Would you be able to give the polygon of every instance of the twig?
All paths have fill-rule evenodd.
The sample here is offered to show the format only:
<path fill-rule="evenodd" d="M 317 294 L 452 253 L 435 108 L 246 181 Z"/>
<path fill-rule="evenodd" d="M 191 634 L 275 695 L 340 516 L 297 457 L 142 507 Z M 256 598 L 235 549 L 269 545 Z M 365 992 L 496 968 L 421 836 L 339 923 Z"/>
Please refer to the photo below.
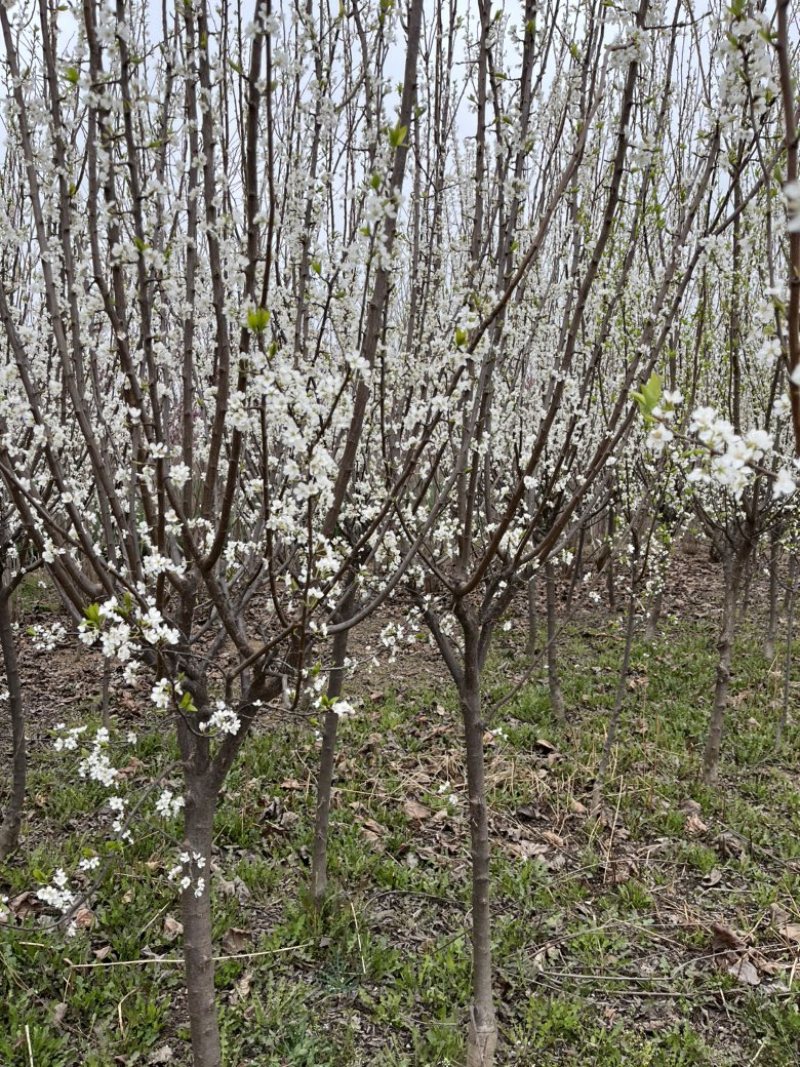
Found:
<path fill-rule="evenodd" d="M 364 955 L 358 920 L 354 905 L 351 899 L 350 906 L 354 921 L 362 968 L 362 973 L 366 976 L 367 970 Z"/>
<path fill-rule="evenodd" d="M 117 1008 L 118 1019 L 121 1035 L 124 1039 L 125 1034 L 125 1030 L 122 1012 L 122 1007 L 126 999 L 136 992 L 136 988 L 134 987 L 125 994 L 118 1003 Z"/>
<path fill-rule="evenodd" d="M 127 966 L 166 965 L 184 966 L 184 959 L 179 957 L 167 957 L 165 958 L 151 958 L 115 961 L 101 961 L 90 963 L 77 964 L 65 957 L 63 962 L 73 970 L 98 969 Z M 239 959 L 249 959 L 301 950 L 313 946 L 316 942 L 310 941 L 305 943 L 268 950 L 261 950 L 252 952 L 212 956 L 211 961 L 220 962 Z"/>
<path fill-rule="evenodd" d="M 25 1024 L 25 1033 L 30 1067 L 35 1067 L 30 1033 L 30 1029 L 28 1024 Z"/>

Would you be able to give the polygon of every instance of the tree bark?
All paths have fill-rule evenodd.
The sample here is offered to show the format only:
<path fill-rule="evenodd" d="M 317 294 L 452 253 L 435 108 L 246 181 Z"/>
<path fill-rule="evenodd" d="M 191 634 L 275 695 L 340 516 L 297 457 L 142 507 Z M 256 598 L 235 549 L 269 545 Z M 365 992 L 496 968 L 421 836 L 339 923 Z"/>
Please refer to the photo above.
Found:
<path fill-rule="evenodd" d="M 490 888 L 490 851 L 485 776 L 485 760 L 483 740 L 484 726 L 481 717 L 480 670 L 476 636 L 465 635 L 464 671 L 460 694 L 466 746 L 469 800 L 472 873 L 473 1000 L 470 1009 L 467 1045 L 467 1067 L 493 1067 L 498 1035 L 492 988 Z"/>
<path fill-rule="evenodd" d="M 559 724 L 565 722 L 564 702 L 558 669 L 556 587 L 553 563 L 549 559 L 545 565 L 546 593 L 547 636 L 547 665 L 549 692 L 552 711 Z"/>
<path fill-rule="evenodd" d="M 729 694 L 732 656 L 736 632 L 737 604 L 740 590 L 742 569 L 739 558 L 729 559 L 724 563 L 724 580 L 725 584 L 721 630 L 718 645 L 718 661 L 713 705 L 703 763 L 703 783 L 708 786 L 713 785 L 717 779 L 724 719 Z"/>
<path fill-rule="evenodd" d="M 332 786 L 335 764 L 336 745 L 339 717 L 335 709 L 328 709 L 325 715 L 317 787 L 311 873 L 311 896 L 314 908 L 318 911 L 324 902 L 327 891 L 327 850 Z M 334 636 L 332 651 L 332 666 L 328 680 L 327 693 L 329 698 L 338 698 L 342 691 L 349 630 L 343 630 Z M 352 596 L 343 607 L 344 613 L 348 614 L 352 604 Z"/>
<path fill-rule="evenodd" d="M 778 618 L 778 566 L 780 555 L 780 542 L 778 526 L 775 526 L 771 532 L 770 545 L 769 580 L 768 609 L 768 617 L 764 643 L 764 654 L 766 659 L 771 662 L 775 659 Z"/>
<path fill-rule="evenodd" d="M 527 596 L 527 620 L 526 653 L 531 660 L 535 656 L 538 632 L 538 612 L 536 578 L 536 571 L 528 579 L 526 584 Z"/>
<path fill-rule="evenodd" d="M 651 598 L 647 614 L 645 628 L 645 639 L 649 642 L 653 642 L 657 640 L 658 636 L 658 626 L 660 621 L 663 602 L 663 590 L 659 589 Z"/>
<path fill-rule="evenodd" d="M 26 749 L 24 711 L 14 636 L 11 624 L 11 609 L 8 596 L 4 590 L 0 595 L 0 643 L 5 669 L 12 737 L 11 782 L 9 797 L 0 826 L 0 862 L 16 849 L 18 843 L 26 791 L 27 756 Z"/>
<path fill-rule="evenodd" d="M 613 506 L 610 506 L 608 514 L 607 530 L 608 540 L 609 552 L 606 564 L 606 580 L 609 610 L 611 612 L 616 611 L 616 590 L 614 566 L 614 556 L 613 549 L 615 525 L 615 515 Z"/>
<path fill-rule="evenodd" d="M 593 787 L 591 811 L 594 815 L 600 812 L 603 787 L 607 773 L 611 755 L 616 738 L 622 708 L 624 702 L 633 641 L 635 618 L 635 598 L 632 591 L 629 601 L 624 649 L 615 701 L 609 720 L 603 751 Z"/>
<path fill-rule="evenodd" d="M 780 745 L 788 723 L 788 717 L 790 694 L 795 601 L 797 566 L 796 556 L 792 555 L 790 560 L 787 593 L 788 597 L 787 612 L 787 624 L 782 708 L 776 733 L 776 744 Z"/>
<path fill-rule="evenodd" d="M 187 780 L 187 790 L 184 825 L 185 837 L 184 847 L 191 858 L 184 871 L 191 879 L 191 884 L 182 894 L 183 947 L 193 1062 L 193 1067 L 221 1067 L 221 1046 L 215 996 L 210 879 L 213 820 L 216 796 L 208 782 L 199 776 Z M 204 879 L 203 891 L 198 893 L 198 881 Z"/>

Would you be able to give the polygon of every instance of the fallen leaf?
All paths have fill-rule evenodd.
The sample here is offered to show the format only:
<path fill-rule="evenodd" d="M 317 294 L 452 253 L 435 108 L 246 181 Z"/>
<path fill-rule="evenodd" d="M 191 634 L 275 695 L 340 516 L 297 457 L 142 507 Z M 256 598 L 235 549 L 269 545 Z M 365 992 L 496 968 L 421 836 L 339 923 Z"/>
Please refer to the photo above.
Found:
<path fill-rule="evenodd" d="M 530 805 L 524 805 L 518 808 L 517 807 L 515 814 L 517 818 L 526 821 L 534 821 L 539 817 L 539 813 L 537 809 Z"/>
<path fill-rule="evenodd" d="M 234 882 L 216 874 L 214 884 L 217 892 L 223 896 L 230 896 L 234 895 L 236 887 Z"/>
<path fill-rule="evenodd" d="M 722 879 L 722 872 L 717 868 L 713 868 L 708 874 L 703 877 L 702 881 L 702 885 L 707 888 L 711 888 L 719 884 Z"/>
<path fill-rule="evenodd" d="M 570 811 L 578 815 L 586 815 L 588 810 L 586 806 L 572 796 L 569 802 Z"/>
<path fill-rule="evenodd" d="M 730 831 L 723 831 L 717 839 L 716 844 L 722 856 L 726 858 L 740 858 L 746 854 L 746 846 L 742 839 L 736 834 Z"/>
<path fill-rule="evenodd" d="M 753 696 L 752 690 L 745 689 L 729 697 L 729 703 L 734 707 L 738 707 L 745 703 L 749 699 Z"/>
<path fill-rule="evenodd" d="M 727 968 L 727 972 L 744 984 L 755 986 L 759 985 L 761 981 L 760 975 L 755 967 L 748 957 L 745 956 L 733 963 Z"/>
<path fill-rule="evenodd" d="M 695 812 L 688 815 L 685 824 L 685 832 L 690 835 L 695 836 L 707 832 L 708 827 Z"/>
<path fill-rule="evenodd" d="M 783 926 L 779 930 L 780 935 L 788 940 L 800 943 L 800 923 L 790 923 Z"/>
<path fill-rule="evenodd" d="M 132 755 L 127 765 L 117 770 L 117 776 L 124 779 L 132 777 L 139 773 L 145 766 L 144 762 Z"/>
<path fill-rule="evenodd" d="M 147 1063 L 153 1065 L 164 1064 L 172 1062 L 174 1058 L 174 1054 L 172 1048 L 168 1045 L 163 1045 L 149 1056 Z"/>
<path fill-rule="evenodd" d="M 166 940 L 171 942 L 183 933 L 183 924 L 173 916 L 168 914 L 165 918 L 163 926 L 163 935 Z"/>
<path fill-rule="evenodd" d="M 76 927 L 80 929 L 90 929 L 94 926 L 95 918 L 94 914 L 89 908 L 83 907 L 76 912 L 73 921 Z"/>
<path fill-rule="evenodd" d="M 362 824 L 363 829 L 376 836 L 377 837 L 382 837 L 387 833 L 386 828 L 376 821 L 372 819 L 365 819 Z"/>
<path fill-rule="evenodd" d="M 637 868 L 633 860 L 628 857 L 622 856 L 612 862 L 608 871 L 609 880 L 616 885 L 621 885 L 627 882 L 637 873 Z"/>
<path fill-rule="evenodd" d="M 550 742 L 545 739 L 539 738 L 533 744 L 533 749 L 542 753 L 547 754 L 556 752 L 556 747 Z"/>
<path fill-rule="evenodd" d="M 712 947 L 714 952 L 717 953 L 728 951 L 739 951 L 744 947 L 744 943 L 740 936 L 730 928 L 718 923 L 712 923 L 711 927 L 712 935 Z"/>
<path fill-rule="evenodd" d="M 280 783 L 280 787 L 287 790 L 304 791 L 306 787 L 305 785 L 295 778 L 288 778 Z"/>
<path fill-rule="evenodd" d="M 67 1011 L 67 1004 L 62 1002 L 56 1004 L 53 1010 L 52 1017 L 52 1021 L 55 1026 L 60 1026 L 64 1019 Z"/>
<path fill-rule="evenodd" d="M 246 951 L 250 945 L 251 941 L 250 936 L 245 929 L 237 928 L 230 928 L 223 936 L 221 940 L 221 944 L 226 954 L 238 954 Z"/>
<path fill-rule="evenodd" d="M 98 961 L 103 961 L 111 954 L 111 944 L 105 944 L 96 949 L 93 950 L 93 954 Z"/>
<path fill-rule="evenodd" d="M 430 809 L 413 799 L 409 798 L 404 803 L 404 811 L 408 818 L 418 821 L 422 821 L 428 818 L 431 814 Z"/>
<path fill-rule="evenodd" d="M 545 830 L 541 832 L 541 838 L 554 847 L 562 850 L 566 844 L 565 840 L 559 835 L 553 831 Z"/>
<path fill-rule="evenodd" d="M 523 859 L 530 859 L 544 855 L 548 850 L 548 846 L 541 842 L 536 842 L 524 839 L 516 842 L 509 842 L 505 849 L 511 854 Z"/>
<path fill-rule="evenodd" d="M 10 911 L 17 917 L 24 920 L 34 914 L 37 909 L 35 899 L 29 891 L 24 891 L 10 901 L 9 906 Z"/>
<path fill-rule="evenodd" d="M 250 994 L 253 976 L 252 971 L 246 971 L 234 984 L 230 999 L 231 1004 L 239 1003 L 248 999 Z"/>

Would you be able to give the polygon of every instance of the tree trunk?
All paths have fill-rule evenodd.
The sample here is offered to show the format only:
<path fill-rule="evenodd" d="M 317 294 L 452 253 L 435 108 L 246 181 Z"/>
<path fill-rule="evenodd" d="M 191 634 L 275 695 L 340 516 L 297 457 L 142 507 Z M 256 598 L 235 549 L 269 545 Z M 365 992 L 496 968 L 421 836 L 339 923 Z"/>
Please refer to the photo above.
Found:
<path fill-rule="evenodd" d="M 216 796 L 204 777 L 188 779 L 184 824 L 185 838 L 184 847 L 191 859 L 184 869 L 192 883 L 182 894 L 183 946 L 193 1062 L 193 1067 L 221 1067 L 221 1047 L 215 996 L 210 883 L 211 849 Z M 203 879 L 203 890 L 199 892 L 199 879 Z"/>
<path fill-rule="evenodd" d="M 11 787 L 0 830 L 0 862 L 17 848 L 26 791 L 26 776 L 27 766 L 24 712 L 14 636 L 11 624 L 11 609 L 8 596 L 5 592 L 0 593 L 0 644 L 4 663 L 8 696 L 12 738 Z"/>
<path fill-rule="evenodd" d="M 780 745 L 786 728 L 788 724 L 788 713 L 790 696 L 793 634 L 794 625 L 795 589 L 797 566 L 796 556 L 792 554 L 790 561 L 787 591 L 788 595 L 787 614 L 787 627 L 784 669 L 784 679 L 782 707 L 776 734 L 776 744 Z"/>
<path fill-rule="evenodd" d="M 480 673 L 476 640 L 465 634 L 464 673 L 461 688 L 461 707 L 465 734 L 469 798 L 472 876 L 473 999 L 470 1010 L 467 1045 L 467 1067 L 493 1067 L 498 1035 L 492 988 L 490 889 L 490 852 L 485 777 L 485 764 L 483 738 L 484 726 L 481 718 Z"/>
<path fill-rule="evenodd" d="M 334 709 L 328 709 L 324 719 L 322 745 L 317 785 L 314 834 L 311 870 L 311 897 L 314 908 L 319 912 L 327 892 L 327 851 L 332 785 L 334 775 L 336 746 L 339 716 Z M 344 679 L 344 671 L 350 630 L 344 630 L 334 635 L 332 647 L 332 664 L 328 679 L 327 698 L 334 699 L 341 695 Z M 355 603 L 355 590 L 346 596 L 339 613 L 339 619 L 346 618 L 350 613 Z"/>
<path fill-rule="evenodd" d="M 724 718 L 728 700 L 731 672 L 731 663 L 736 631 L 737 605 L 740 590 L 742 570 L 740 559 L 734 558 L 724 562 L 724 594 L 722 622 L 718 647 L 718 661 L 713 705 L 703 763 L 703 782 L 708 786 L 713 785 L 717 780 Z"/>
<path fill-rule="evenodd" d="M 546 590 L 547 638 L 547 665 L 549 692 L 552 711 L 559 723 L 565 723 L 564 700 L 558 670 L 556 589 L 553 563 L 549 559 L 545 566 Z"/>
<path fill-rule="evenodd" d="M 768 619 L 764 642 L 764 654 L 766 659 L 771 662 L 775 659 L 778 618 L 778 568 L 780 548 L 779 530 L 776 525 L 772 530 L 770 543 L 769 582 L 768 607 Z"/>
<path fill-rule="evenodd" d="M 647 613 L 645 629 L 645 639 L 649 642 L 653 642 L 657 640 L 658 634 L 658 627 L 660 620 L 663 601 L 663 590 L 659 589 L 653 596 L 650 601 L 649 608 Z"/>
<path fill-rule="evenodd" d="M 610 613 L 616 611 L 616 591 L 614 565 L 614 554 L 613 547 L 614 543 L 615 517 L 613 507 L 609 507 L 607 530 L 609 552 L 606 564 L 606 581 L 609 609 Z"/>
<path fill-rule="evenodd" d="M 611 755 L 616 738 L 620 716 L 625 697 L 633 640 L 635 617 L 635 597 L 632 591 L 628 608 L 625 643 L 615 702 L 609 720 L 604 746 L 594 783 L 591 809 L 593 814 L 599 813 L 601 807 L 603 787 L 607 773 Z"/>
<path fill-rule="evenodd" d="M 101 696 L 100 700 L 102 721 L 103 725 L 106 729 L 110 729 L 110 694 L 111 672 L 111 661 L 108 659 L 104 659 L 103 673 L 101 687 Z"/>
<path fill-rule="evenodd" d="M 538 612 L 536 578 L 536 572 L 532 573 L 526 584 L 527 594 L 527 624 L 526 647 L 526 654 L 531 660 L 535 656 L 538 632 Z"/>

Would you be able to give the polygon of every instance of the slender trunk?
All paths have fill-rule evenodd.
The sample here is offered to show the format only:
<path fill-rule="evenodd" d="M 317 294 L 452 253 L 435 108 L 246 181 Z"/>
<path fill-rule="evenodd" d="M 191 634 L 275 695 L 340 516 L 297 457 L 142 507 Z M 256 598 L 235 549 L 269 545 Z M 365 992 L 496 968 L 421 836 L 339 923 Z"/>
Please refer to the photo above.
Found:
<path fill-rule="evenodd" d="M 527 580 L 527 620 L 526 655 L 531 659 L 535 656 L 538 632 L 538 612 L 536 578 L 535 570 Z"/>
<path fill-rule="evenodd" d="M 741 581 L 741 562 L 735 558 L 724 563 L 724 579 L 725 583 L 722 622 L 718 647 L 718 661 L 713 705 L 708 736 L 703 759 L 703 780 L 705 785 L 713 785 L 717 778 L 724 717 L 728 701 L 731 672 L 731 663 L 736 631 L 737 607 Z"/>
<path fill-rule="evenodd" d="M 782 707 L 776 734 L 776 744 L 780 745 L 786 728 L 788 724 L 788 715 L 790 692 L 795 598 L 795 588 L 797 565 L 796 557 L 792 554 L 789 569 L 787 616 L 787 628 L 784 673 L 783 700 Z"/>
<path fill-rule="evenodd" d="M 193 1067 L 221 1067 L 221 1047 L 214 984 L 215 967 L 213 959 L 210 875 L 213 820 L 216 796 L 203 776 L 188 780 L 184 823 L 185 839 L 184 847 L 190 858 L 185 870 L 192 883 L 182 893 L 183 946 L 193 1062 Z"/>
<path fill-rule="evenodd" d="M 464 673 L 461 688 L 461 707 L 465 734 L 469 798 L 472 876 L 473 997 L 470 1012 L 467 1046 L 467 1067 L 493 1067 L 498 1035 L 492 988 L 490 885 L 490 854 L 483 737 L 484 725 L 481 718 L 480 675 L 477 640 L 465 635 Z"/>
<path fill-rule="evenodd" d="M 663 603 L 663 590 L 659 589 L 651 598 L 646 620 L 645 635 L 645 639 L 649 642 L 654 642 L 658 636 L 658 629 Z"/>
<path fill-rule="evenodd" d="M 602 792 L 616 738 L 620 718 L 625 696 L 633 639 L 635 619 L 635 597 L 631 594 L 628 608 L 625 643 L 617 690 L 614 705 L 610 716 L 603 750 L 594 783 L 591 810 L 595 815 L 599 812 L 602 800 Z"/>
<path fill-rule="evenodd" d="M 103 725 L 106 729 L 110 729 L 110 693 L 111 671 L 111 661 L 105 658 L 104 662 L 101 688 L 101 713 Z"/>
<path fill-rule="evenodd" d="M 0 593 L 0 641 L 6 676 L 12 737 L 11 786 L 8 800 L 0 827 L 0 862 L 17 848 L 25 798 L 27 761 L 26 752 L 24 711 L 13 630 L 11 624 L 11 610 L 8 596 L 5 592 Z"/>
<path fill-rule="evenodd" d="M 606 564 L 606 579 L 609 609 L 610 613 L 616 611 L 616 598 L 613 545 L 615 526 L 615 519 L 613 507 L 609 509 L 607 529 L 608 539 L 609 553 Z"/>
<path fill-rule="evenodd" d="M 556 589 L 554 569 L 552 562 L 548 560 L 545 566 L 546 593 L 547 635 L 547 665 L 549 692 L 552 711 L 556 719 L 561 723 L 565 722 L 564 700 L 558 670 L 557 636 Z"/>
<path fill-rule="evenodd" d="M 778 568 L 780 548 L 779 528 L 775 526 L 772 531 L 770 543 L 769 580 L 768 605 L 768 616 L 767 627 L 764 642 L 764 654 L 766 659 L 772 662 L 775 658 L 778 617 Z"/>
<path fill-rule="evenodd" d="M 332 786 L 335 763 L 336 743 L 339 717 L 335 709 L 328 709 L 325 715 L 317 787 L 314 834 L 311 871 L 311 897 L 315 910 L 319 910 L 324 902 L 327 890 L 327 850 Z M 344 677 L 344 667 L 348 643 L 349 631 L 345 629 L 334 636 L 332 651 L 332 666 L 328 681 L 327 692 L 328 698 L 336 698 L 341 695 Z M 345 615 L 349 613 L 352 602 L 352 597 L 343 608 Z"/>
<path fill-rule="evenodd" d="M 753 574 L 755 569 L 755 558 L 754 555 L 746 560 L 742 570 L 742 576 L 740 581 L 741 595 L 737 597 L 737 612 L 736 621 L 737 625 L 746 619 L 749 613 Z"/>

